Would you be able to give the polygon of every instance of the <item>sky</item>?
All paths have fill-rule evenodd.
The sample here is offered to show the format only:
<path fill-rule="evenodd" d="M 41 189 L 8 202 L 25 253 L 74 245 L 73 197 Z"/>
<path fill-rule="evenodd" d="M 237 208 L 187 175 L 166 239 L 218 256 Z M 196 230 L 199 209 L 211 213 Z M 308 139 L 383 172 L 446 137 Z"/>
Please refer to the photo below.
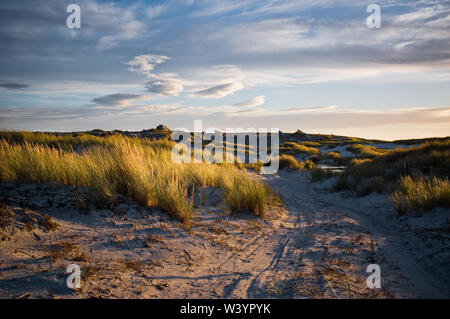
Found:
<path fill-rule="evenodd" d="M 390 140 L 450 135 L 450 0 L 313 0 L 203 0 L 125 1 L 82 0 L 12 1 L 0 0 L 0 130 L 81 131 L 95 129 L 143 130 L 164 124 L 170 128 L 193 128 L 195 120 L 203 120 L 203 128 L 256 128 L 276 128 L 287 132 L 299 129 L 306 132 L 343 135 Z M 66 26 L 67 6 L 73 3 L 81 7 L 81 29 L 71 29 Z M 366 20 L 373 13 L 366 10 L 371 2 L 381 7 L 381 28 L 368 28 Z"/>

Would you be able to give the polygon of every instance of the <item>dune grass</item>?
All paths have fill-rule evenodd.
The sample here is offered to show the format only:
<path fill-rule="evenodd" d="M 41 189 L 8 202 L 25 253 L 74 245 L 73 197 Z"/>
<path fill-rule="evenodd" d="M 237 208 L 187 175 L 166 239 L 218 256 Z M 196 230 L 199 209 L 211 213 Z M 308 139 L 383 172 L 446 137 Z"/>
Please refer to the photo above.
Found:
<path fill-rule="evenodd" d="M 325 180 L 332 177 L 336 175 L 336 173 L 331 170 L 328 170 L 320 168 L 316 168 L 312 169 L 310 174 L 312 182 L 317 182 Z"/>
<path fill-rule="evenodd" d="M 389 150 L 377 148 L 377 147 L 365 145 L 357 143 L 355 144 L 348 145 L 346 149 L 351 152 L 355 154 L 358 158 L 374 158 L 374 157 L 382 155 L 388 152 Z"/>
<path fill-rule="evenodd" d="M 218 187 L 223 190 L 225 203 L 230 211 L 245 210 L 260 216 L 264 215 L 266 207 L 274 202 L 274 195 L 268 187 L 259 181 L 252 179 L 245 169 L 232 164 L 176 164 L 171 161 L 171 147 L 175 142 L 165 140 L 157 141 L 119 136 L 112 136 L 100 138 L 94 136 L 62 137 L 41 135 L 30 137 L 26 133 L 19 142 L 4 139 L 0 139 L 0 181 L 10 181 L 43 183 L 52 182 L 90 188 L 90 200 L 97 205 L 112 206 L 119 194 L 131 198 L 144 205 L 157 207 L 186 223 L 191 219 L 193 212 L 193 194 L 197 186 Z M 72 145 L 84 145 L 81 150 L 74 151 Z M 32 142 L 25 141 L 28 137 Z"/>
<path fill-rule="evenodd" d="M 245 211 L 249 211 L 257 216 L 265 218 L 267 205 L 272 206 L 277 204 L 281 201 L 280 196 L 276 194 L 264 183 L 255 183 L 249 176 L 242 173 L 242 175 L 237 174 L 228 176 L 228 178 L 224 179 L 222 187 L 224 191 L 224 199 L 227 206 L 232 212 Z"/>
<path fill-rule="evenodd" d="M 425 142 L 417 146 L 392 150 L 373 158 L 359 159 L 352 160 L 349 166 L 337 177 L 334 186 L 334 191 L 351 190 L 361 197 L 374 191 L 391 193 L 391 198 L 394 206 L 399 214 L 404 214 L 409 211 L 420 210 L 426 210 L 441 206 L 442 207 L 450 207 L 450 186 L 448 178 L 444 175 L 449 174 L 450 162 L 450 139 L 440 139 Z M 405 172 L 405 163 L 409 165 L 409 169 Z"/>
<path fill-rule="evenodd" d="M 279 157 L 279 168 L 281 169 L 294 170 L 299 170 L 312 169 L 316 167 L 316 165 L 313 161 L 309 160 L 298 162 L 292 155 L 288 155 L 284 154 L 280 156 Z"/>
<path fill-rule="evenodd" d="M 295 156 L 289 155 L 284 154 L 280 156 L 279 157 L 279 168 L 281 169 L 296 170 L 300 169 L 300 165 L 298 161 L 293 157 Z"/>
<path fill-rule="evenodd" d="M 317 148 L 304 145 L 301 144 L 296 142 L 284 142 L 280 147 L 280 152 L 284 154 L 290 155 L 303 154 L 313 155 L 316 154 L 320 154 L 320 152 Z"/>
<path fill-rule="evenodd" d="M 428 210 L 438 207 L 450 207 L 450 182 L 448 178 L 414 178 L 407 176 L 400 178 L 399 183 L 400 189 L 392 194 L 391 198 L 397 212 L 401 215 L 405 214 L 409 211 Z"/>
<path fill-rule="evenodd" d="M 304 142 L 299 142 L 299 144 L 310 147 L 321 147 L 322 145 L 322 143 L 314 141 L 302 141 Z"/>
<path fill-rule="evenodd" d="M 425 168 L 434 167 L 437 172 L 450 168 L 450 139 L 443 140 L 426 142 L 414 147 L 406 148 L 408 149 L 400 148 L 388 151 L 382 155 L 377 156 L 371 159 L 358 159 L 352 160 L 349 166 L 338 177 L 334 186 L 335 191 L 346 190 L 357 191 L 364 182 L 365 193 L 371 193 L 370 188 L 372 184 L 372 191 L 379 191 L 381 182 L 384 186 L 381 188 L 385 191 L 395 187 L 399 178 L 405 174 L 405 163 L 413 164 L 418 167 L 423 167 Z M 407 173 L 427 174 L 431 173 L 428 169 L 417 168 L 415 172 L 409 172 Z"/>

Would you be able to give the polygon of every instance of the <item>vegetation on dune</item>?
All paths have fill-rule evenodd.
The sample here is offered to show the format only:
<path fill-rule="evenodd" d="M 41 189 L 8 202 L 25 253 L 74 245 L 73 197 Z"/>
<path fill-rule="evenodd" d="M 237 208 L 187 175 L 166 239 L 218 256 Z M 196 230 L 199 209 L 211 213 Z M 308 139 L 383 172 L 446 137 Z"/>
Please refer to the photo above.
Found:
<path fill-rule="evenodd" d="M 389 150 L 383 149 L 382 149 L 372 146 L 364 145 L 356 143 L 356 144 L 349 145 L 346 149 L 351 152 L 355 154 L 358 158 L 374 158 L 374 157 L 382 155 L 390 151 Z"/>
<path fill-rule="evenodd" d="M 340 153 L 338 152 L 329 152 L 325 154 L 324 153 L 324 158 L 333 159 L 340 159 L 341 157 Z"/>
<path fill-rule="evenodd" d="M 91 136 L 50 136 L 40 133 L 36 136 L 25 133 L 17 143 L 11 139 L 0 139 L 0 181 L 36 182 L 41 183 L 52 182 L 90 188 L 90 200 L 99 205 L 113 205 L 118 194 L 129 197 L 144 205 L 155 206 L 184 222 L 189 222 L 193 212 L 193 193 L 198 186 L 209 187 L 217 187 L 223 190 L 225 203 L 230 211 L 247 210 L 259 216 L 264 216 L 266 207 L 274 203 L 275 194 L 264 184 L 251 178 L 244 168 L 233 164 L 176 164 L 171 161 L 171 149 L 175 142 L 166 140 L 153 141 L 146 139 L 130 138 L 122 136 L 110 136 L 102 138 Z M 72 145 L 84 145 L 81 150 L 74 151 Z M 27 141 L 28 137 L 32 142 Z"/>
<path fill-rule="evenodd" d="M 227 206 L 232 212 L 245 211 L 249 211 L 256 215 L 264 218 L 266 213 L 266 209 L 268 205 L 273 206 L 277 204 L 281 201 L 280 197 L 276 194 L 264 183 L 255 183 L 249 176 L 242 173 L 244 175 L 231 175 L 224 179 L 222 187 L 224 191 L 224 199 Z"/>
<path fill-rule="evenodd" d="M 321 142 L 309 141 L 305 141 L 303 142 L 299 142 L 299 144 L 310 147 L 318 147 L 322 146 L 322 143 Z"/>
<path fill-rule="evenodd" d="M 42 145 L 65 150 L 74 150 L 79 152 L 85 148 L 97 145 L 108 146 L 113 146 L 121 142 L 125 136 L 118 134 L 109 134 L 103 137 L 96 136 L 91 134 L 81 132 L 73 133 L 49 133 L 22 131 L 0 131 L 0 139 L 1 139 L 13 144 L 20 144 L 29 143 L 35 145 Z M 167 139 L 155 140 L 132 138 L 128 138 L 128 142 L 134 144 L 138 144 L 158 149 L 162 148 L 167 149 L 171 149 L 175 142 Z"/>
<path fill-rule="evenodd" d="M 312 169 L 316 167 L 316 165 L 313 161 L 309 160 L 298 162 L 292 155 L 288 155 L 282 154 L 284 155 L 279 156 L 279 169 L 296 170 Z"/>
<path fill-rule="evenodd" d="M 12 209 L 8 207 L 1 204 L 0 205 L 0 229 L 9 226 L 13 223 L 14 218 L 14 214 Z"/>
<path fill-rule="evenodd" d="M 393 150 L 387 152 L 383 155 L 378 156 L 372 159 L 352 160 L 351 164 L 337 179 L 335 186 L 335 190 L 344 190 L 342 189 L 356 190 L 364 180 L 372 179 L 376 177 L 379 182 L 382 178 L 385 184 L 395 184 L 398 179 L 406 173 L 417 173 L 426 174 L 430 173 L 426 168 L 434 168 L 436 173 L 450 168 L 450 139 L 440 141 L 426 142 L 417 146 L 406 149 L 400 148 Z M 405 164 L 409 165 L 410 168 L 416 170 L 411 172 L 405 172 Z"/>
<path fill-rule="evenodd" d="M 406 213 L 409 211 L 414 211 L 420 209 L 430 210 L 436 207 L 450 207 L 450 182 L 448 178 L 413 178 L 409 176 L 400 177 L 399 183 L 400 189 L 392 194 L 392 201 L 397 212 L 401 215 Z"/>
<path fill-rule="evenodd" d="M 286 169 L 291 170 L 296 169 L 300 169 L 300 165 L 298 161 L 292 155 L 288 155 L 282 154 L 284 155 L 279 156 L 279 168 L 282 169 Z"/>
<path fill-rule="evenodd" d="M 405 149 L 401 148 L 389 151 L 372 159 L 354 159 L 341 175 L 337 177 L 334 187 L 335 191 L 346 190 L 351 190 L 362 196 L 374 191 L 381 192 L 392 192 L 392 200 L 395 208 L 401 215 L 411 210 L 424 209 L 429 209 L 440 206 L 449 206 L 449 196 L 450 190 L 447 176 L 450 171 L 450 138 L 433 141 L 428 141 L 417 146 Z"/>
<path fill-rule="evenodd" d="M 311 155 L 316 154 L 320 154 L 320 152 L 317 148 L 311 147 L 294 142 L 284 142 L 280 147 L 280 152 L 284 154 L 292 155 L 301 154 L 307 154 Z"/>
<path fill-rule="evenodd" d="M 340 153 L 341 152 L 333 151 L 332 152 L 328 152 L 320 155 L 313 155 L 310 159 L 315 162 L 317 163 L 321 161 L 331 161 L 334 163 L 332 164 L 340 165 L 344 165 L 348 163 L 350 158 L 342 157 Z"/>
<path fill-rule="evenodd" d="M 318 168 L 316 168 L 311 170 L 311 180 L 314 182 L 322 181 L 336 175 L 336 173 L 331 170 L 329 170 Z"/>

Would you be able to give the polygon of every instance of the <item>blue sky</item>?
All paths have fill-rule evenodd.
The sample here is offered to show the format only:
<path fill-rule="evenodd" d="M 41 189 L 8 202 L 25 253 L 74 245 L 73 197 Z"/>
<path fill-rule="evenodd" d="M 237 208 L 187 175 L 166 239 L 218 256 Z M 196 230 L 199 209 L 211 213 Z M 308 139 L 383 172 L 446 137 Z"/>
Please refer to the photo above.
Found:
<path fill-rule="evenodd" d="M 308 132 L 341 134 L 374 138 L 393 139 L 450 135 L 450 1 L 422 0 L 383 0 L 366 2 L 358 0 L 275 1 L 245 0 L 236 1 L 196 0 L 140 1 L 62 0 L 40 1 L 0 1 L 0 128 L 54 131 L 75 131 L 95 128 L 137 130 L 153 127 L 161 123 L 173 128 L 192 128 L 195 119 L 202 119 L 205 127 L 279 128 L 284 131 L 304 130 Z M 66 8 L 71 2 L 81 5 L 81 29 L 68 29 L 66 25 Z M 366 8 L 371 2 L 381 6 L 381 29 L 368 29 Z"/>

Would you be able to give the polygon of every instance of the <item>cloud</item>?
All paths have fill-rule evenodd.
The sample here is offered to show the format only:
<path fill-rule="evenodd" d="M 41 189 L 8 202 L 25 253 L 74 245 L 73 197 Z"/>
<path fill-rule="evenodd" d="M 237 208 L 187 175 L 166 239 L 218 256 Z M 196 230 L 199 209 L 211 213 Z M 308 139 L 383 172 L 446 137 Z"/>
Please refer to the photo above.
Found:
<path fill-rule="evenodd" d="M 101 106 L 110 107 L 123 107 L 128 106 L 133 102 L 137 100 L 148 100 L 149 98 L 148 96 L 144 95 L 133 94 L 129 94 L 117 93 L 118 94 L 114 94 L 108 95 L 93 99 L 93 102 Z"/>
<path fill-rule="evenodd" d="M 153 73 L 155 66 L 161 64 L 170 59 L 169 57 L 161 55 L 149 54 L 145 54 L 136 56 L 130 61 L 126 63 L 129 67 L 129 71 L 144 75 L 149 78 L 154 79 L 146 84 L 145 87 L 148 91 L 159 95 L 174 96 L 178 96 L 184 89 L 183 80 L 175 73 Z"/>
<path fill-rule="evenodd" d="M 0 87 L 2 88 L 14 90 L 19 89 L 24 89 L 29 87 L 29 85 L 25 84 L 16 83 L 10 82 L 6 83 L 0 83 Z"/>
<path fill-rule="evenodd" d="M 231 63 L 245 66 L 246 71 L 252 70 L 267 74 L 271 72 L 278 77 L 283 77 L 294 83 L 298 79 L 298 83 L 316 83 L 330 81 L 345 81 L 351 79 L 366 78 L 369 73 L 374 76 L 410 74 L 414 73 L 421 76 L 425 67 L 438 69 L 429 71 L 442 73 L 449 72 L 450 48 L 450 4 L 432 1 L 384 1 L 379 4 L 383 7 L 382 26 L 381 30 L 371 30 L 364 24 L 366 16 L 365 5 L 354 1 L 344 1 L 341 6 L 350 8 L 350 14 L 344 14 L 336 9 L 338 1 L 274 1 L 265 6 L 256 6 L 255 10 L 250 10 L 251 4 L 247 2 L 246 10 L 240 11 L 240 14 L 253 14 L 251 19 L 237 19 L 225 26 L 211 27 L 204 38 L 191 40 L 195 47 L 207 52 L 213 51 L 217 60 L 225 59 Z M 328 15 L 302 15 L 300 10 L 319 5 L 327 8 Z M 279 15 L 271 16 L 265 8 L 289 15 L 283 17 Z M 434 76 L 436 81 L 448 81 L 448 76 Z M 361 15 L 353 14 L 361 8 Z M 250 80 L 257 82 L 258 78 Z"/>
<path fill-rule="evenodd" d="M 153 19 L 160 15 L 169 8 L 167 5 L 163 4 L 159 4 L 159 5 L 152 6 L 150 7 L 146 10 L 146 14 L 149 19 Z"/>
<path fill-rule="evenodd" d="M 169 57 L 161 55 L 149 54 L 144 54 L 142 55 L 136 56 L 131 60 L 126 63 L 129 67 L 128 69 L 129 71 L 145 75 L 148 77 L 156 77 L 152 72 L 156 65 L 160 64 L 170 59 Z"/>
<path fill-rule="evenodd" d="M 152 93 L 155 93 L 161 95 L 173 96 L 177 96 L 182 92 L 184 88 L 183 85 L 180 80 L 174 79 L 158 79 L 160 80 L 155 80 L 148 82 L 145 86 L 148 91 Z"/>
<path fill-rule="evenodd" d="M 285 51 L 291 49 L 300 48 L 304 45 L 304 41 L 308 41 L 306 35 L 309 31 L 311 25 L 311 21 L 304 21 L 298 18 L 279 18 L 277 19 L 270 19 L 254 22 L 248 22 L 236 24 L 227 27 L 220 31 L 216 35 L 217 39 L 227 42 L 231 49 L 236 52 L 268 52 Z M 239 33 L 239 37 L 234 36 Z"/>
<path fill-rule="evenodd" d="M 220 98 L 235 93 L 235 92 L 243 89 L 244 87 L 243 83 L 239 82 L 236 82 L 232 83 L 227 83 L 218 85 L 205 89 L 196 92 L 194 93 L 202 97 L 211 98 Z"/>
<path fill-rule="evenodd" d="M 264 105 L 265 101 L 265 96 L 257 96 L 253 98 L 239 103 L 234 104 L 234 106 L 241 107 L 252 107 Z"/>
<path fill-rule="evenodd" d="M 101 37 L 98 42 L 97 47 L 100 50 L 107 50 L 118 46 L 122 41 L 133 40 L 143 36 L 146 34 L 146 23 L 137 19 L 136 16 L 138 9 L 134 5 L 127 8 L 116 7 L 113 3 L 105 4 L 98 4 L 94 2 L 89 5 L 87 10 L 91 10 L 90 15 L 100 16 L 96 22 L 108 23 L 105 19 L 106 14 L 112 31 L 112 34 Z"/>

